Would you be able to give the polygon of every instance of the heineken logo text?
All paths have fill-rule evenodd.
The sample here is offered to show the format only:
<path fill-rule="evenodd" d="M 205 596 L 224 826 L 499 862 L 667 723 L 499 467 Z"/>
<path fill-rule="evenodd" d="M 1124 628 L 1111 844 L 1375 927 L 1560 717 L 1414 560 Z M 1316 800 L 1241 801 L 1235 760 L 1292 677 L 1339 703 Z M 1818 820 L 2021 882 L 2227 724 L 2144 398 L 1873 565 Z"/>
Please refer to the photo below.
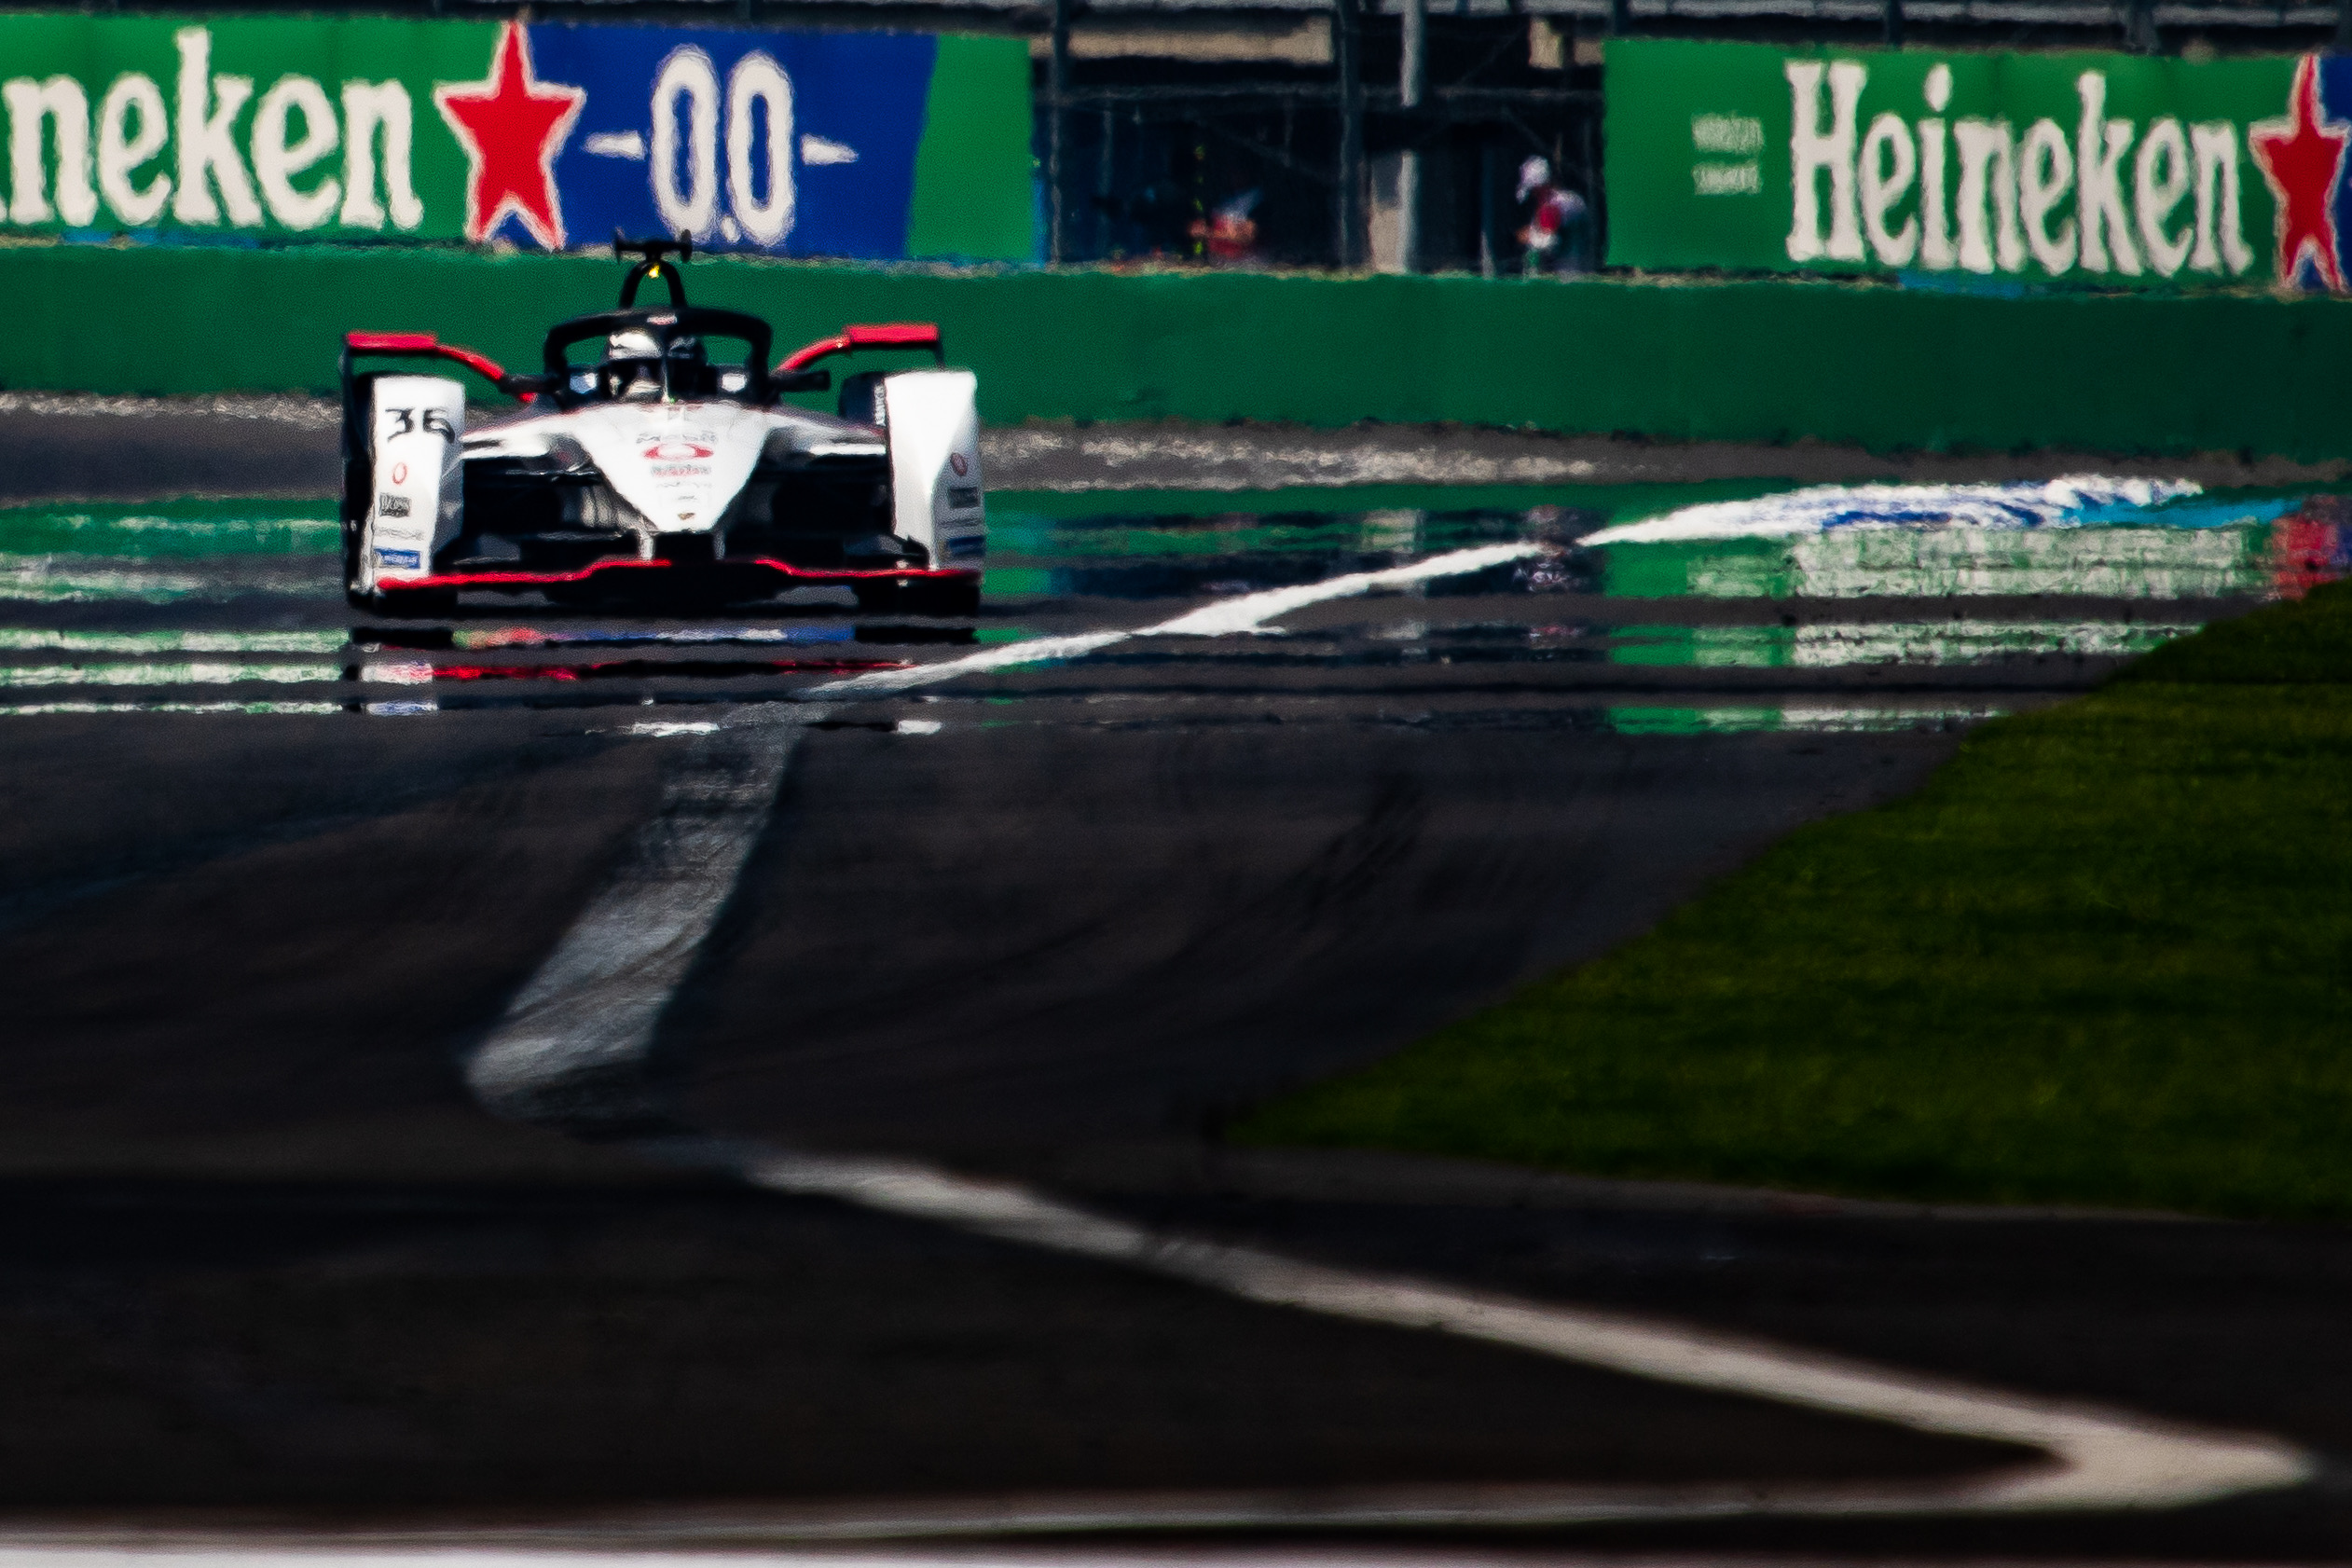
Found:
<path fill-rule="evenodd" d="M 2070 127 L 2043 117 L 2020 129 L 2005 118 L 1950 117 L 1951 72 L 1941 64 L 1928 72 L 1917 117 L 1881 111 L 1862 127 L 1857 111 L 1869 73 L 1862 62 L 1789 60 L 1783 68 L 1792 98 L 1793 213 L 1784 250 L 1790 262 L 1873 260 L 1884 267 L 2017 273 L 2031 266 L 2051 276 L 2073 271 L 2171 277 L 2183 271 L 2235 277 L 2257 259 L 2242 234 L 2239 130 L 2229 120 L 2192 122 L 2166 115 L 2144 123 L 2107 114 L 2107 75 L 2084 70 L 2074 81 L 2081 114 Z"/>

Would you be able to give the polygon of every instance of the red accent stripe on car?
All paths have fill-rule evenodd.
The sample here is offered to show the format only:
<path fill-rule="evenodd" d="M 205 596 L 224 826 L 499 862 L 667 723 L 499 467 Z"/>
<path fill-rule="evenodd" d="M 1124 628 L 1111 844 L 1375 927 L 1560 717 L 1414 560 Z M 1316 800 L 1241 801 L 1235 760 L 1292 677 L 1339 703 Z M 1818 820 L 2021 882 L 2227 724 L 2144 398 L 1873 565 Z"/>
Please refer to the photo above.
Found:
<path fill-rule="evenodd" d="M 747 661 L 618 660 L 568 665 L 432 665 L 432 680 L 463 681 L 533 680 L 570 681 L 598 679 L 644 679 L 673 678 L 728 679 L 778 673 L 834 674 L 910 667 L 909 660 L 834 658 Z"/>
<path fill-rule="evenodd" d="M 438 573 L 416 578 L 381 578 L 381 586 L 399 589 L 510 585 L 522 586 L 578 583 L 604 571 L 668 570 L 674 563 L 665 560 L 621 559 L 603 560 L 571 572 L 533 572 L 513 571 Z M 832 570 L 802 568 L 773 558 L 722 559 L 714 564 L 723 568 L 763 568 L 797 580 L 818 585 L 876 579 L 925 579 L 980 578 L 981 572 L 968 569 L 936 569 Z"/>
<path fill-rule="evenodd" d="M 461 347 L 440 343 L 433 334 L 351 332 L 345 335 L 345 345 L 353 354 L 418 355 L 446 358 L 468 367 L 496 384 L 502 381 L 506 373 L 498 363 L 482 354 Z M 535 394 L 521 394 L 521 401 L 533 401 Z"/>
<path fill-rule="evenodd" d="M 799 370 L 831 354 L 853 352 L 860 348 L 941 348 L 942 338 L 937 323 L 899 323 L 848 325 L 838 335 L 810 343 L 786 357 L 777 367 L 777 374 Z"/>

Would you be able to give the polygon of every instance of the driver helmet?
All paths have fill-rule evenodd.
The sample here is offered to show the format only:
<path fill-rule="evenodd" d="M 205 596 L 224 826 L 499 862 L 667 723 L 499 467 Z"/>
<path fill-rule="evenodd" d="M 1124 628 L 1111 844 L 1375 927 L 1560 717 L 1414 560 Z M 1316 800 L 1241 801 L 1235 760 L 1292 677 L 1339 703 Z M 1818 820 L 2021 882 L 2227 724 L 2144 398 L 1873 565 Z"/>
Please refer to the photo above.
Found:
<path fill-rule="evenodd" d="M 640 329 L 626 329 L 608 336 L 604 358 L 608 362 L 657 357 L 659 346 L 653 333 Z"/>
<path fill-rule="evenodd" d="M 1540 157 L 1531 157 L 1523 162 L 1519 172 L 1517 186 L 1517 199 L 1524 201 L 1539 187 L 1549 184 L 1551 180 L 1551 170 L 1547 159 Z"/>
<path fill-rule="evenodd" d="M 661 394 L 661 343 L 653 332 L 630 327 L 609 335 L 602 365 L 612 395 L 626 398 L 658 398 Z M 682 335 L 671 337 L 667 352 L 674 369 L 681 365 L 702 366 L 707 364 L 707 353 L 697 336 Z"/>

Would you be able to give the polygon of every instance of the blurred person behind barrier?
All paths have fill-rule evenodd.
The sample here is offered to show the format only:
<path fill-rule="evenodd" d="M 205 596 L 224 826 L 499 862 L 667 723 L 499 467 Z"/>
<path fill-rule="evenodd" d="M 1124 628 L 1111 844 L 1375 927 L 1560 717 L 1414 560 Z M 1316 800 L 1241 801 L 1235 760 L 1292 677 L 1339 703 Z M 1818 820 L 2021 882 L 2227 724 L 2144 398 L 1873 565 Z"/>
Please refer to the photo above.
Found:
<path fill-rule="evenodd" d="M 1255 188 L 1217 208 L 1207 221 L 1196 220 L 1189 230 L 1194 240 L 1205 242 L 1206 254 L 1213 265 L 1227 266 L 1248 265 L 1257 259 L 1258 227 L 1252 215 L 1263 194 Z"/>
<path fill-rule="evenodd" d="M 1528 217 L 1517 235 L 1524 248 L 1524 270 L 1529 276 L 1549 271 L 1564 276 L 1589 272 L 1589 208 L 1581 195 L 1554 184 L 1548 160 L 1532 156 L 1520 166 L 1516 197 Z"/>

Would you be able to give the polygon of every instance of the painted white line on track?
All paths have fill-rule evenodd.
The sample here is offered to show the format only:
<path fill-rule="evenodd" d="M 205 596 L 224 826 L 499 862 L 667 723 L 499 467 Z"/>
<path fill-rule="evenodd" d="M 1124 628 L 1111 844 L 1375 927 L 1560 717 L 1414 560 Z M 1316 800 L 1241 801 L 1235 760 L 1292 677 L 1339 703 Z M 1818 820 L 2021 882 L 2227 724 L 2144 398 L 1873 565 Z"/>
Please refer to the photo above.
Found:
<path fill-rule="evenodd" d="M 529 1121 L 590 1113 L 608 1118 L 632 1110 L 637 1078 L 663 1011 L 711 928 L 763 828 L 792 752 L 808 723 L 823 716 L 821 708 L 697 733 L 672 762 L 656 816 L 639 832 L 614 878 L 599 892 L 511 1003 L 500 1024 L 467 1060 L 467 1081 L 482 1103 L 502 1115 Z"/>
<path fill-rule="evenodd" d="M 1032 639 L 997 646 L 956 658 L 893 670 L 871 672 L 803 689 L 799 695 L 810 699 L 879 695 L 1000 668 L 1077 657 L 1143 634 L 1121 630 Z"/>
<path fill-rule="evenodd" d="M 342 714 L 347 706 L 338 702 L 80 702 L 63 701 L 26 704 L 0 704 L 0 716 L 12 717 L 144 713 L 191 714 L 291 715 Z"/>
<path fill-rule="evenodd" d="M 172 629 L 121 632 L 35 627 L 0 627 L 0 650 L 14 652 L 53 652 L 146 654 L 160 653 L 337 653 L 351 640 L 346 630 L 256 630 L 217 631 Z"/>
<path fill-rule="evenodd" d="M 259 682 L 328 684 L 338 682 L 344 674 L 341 665 L 213 661 L 205 662 L 113 662 L 51 666 L 0 665 L 0 689 L 66 686 L 183 685 Z"/>
<path fill-rule="evenodd" d="M 2213 1431 L 2093 1405 L 1999 1392 L 1715 1331 L 1297 1260 L 1260 1250 L 1155 1231 L 1077 1207 L 1014 1185 L 975 1180 L 909 1162 L 783 1152 L 742 1160 L 745 1179 L 774 1191 L 833 1198 L 1031 1246 L 1137 1267 L 1257 1302 L 1398 1327 L 1447 1333 L 1712 1393 L 1750 1396 L 1947 1436 L 2039 1448 L 2050 1463 L 1957 1482 L 1834 1487 L 1390 1489 L 1378 1498 L 1317 1502 L 1296 1496 L 1138 1508 L 1132 1503 L 1095 1509 L 1066 1506 L 997 1529 L 1091 1529 L 1176 1525 L 1532 1523 L 1726 1516 L 2011 1512 L 2181 1506 L 2302 1483 L 2314 1474 L 2311 1460 L 2294 1446 L 2263 1437 Z"/>
<path fill-rule="evenodd" d="M 1002 668 L 1080 656 L 1125 640 L 1156 636 L 1221 636 L 1261 631 L 1267 621 L 1307 605 L 1465 574 L 1549 551 L 1548 545 L 1523 543 L 1468 548 L 1386 570 L 1344 575 L 1312 584 L 1252 593 L 1215 602 L 1163 622 L 1135 629 L 1034 639 L 997 646 L 961 657 L 899 669 L 871 672 L 804 689 L 798 695 L 812 699 L 884 695 Z"/>

